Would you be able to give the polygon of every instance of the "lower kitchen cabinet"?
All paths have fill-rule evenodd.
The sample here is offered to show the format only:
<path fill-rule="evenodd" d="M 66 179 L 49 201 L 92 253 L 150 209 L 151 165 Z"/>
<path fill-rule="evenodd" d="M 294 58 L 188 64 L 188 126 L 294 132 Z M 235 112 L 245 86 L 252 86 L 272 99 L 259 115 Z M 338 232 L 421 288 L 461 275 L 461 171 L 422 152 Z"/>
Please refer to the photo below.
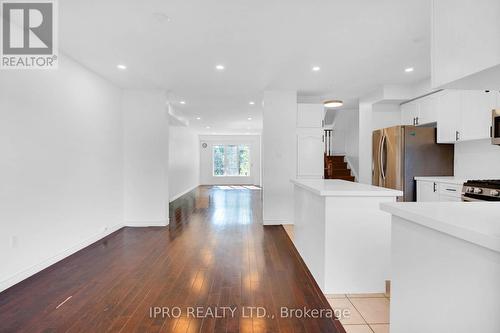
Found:
<path fill-rule="evenodd" d="M 457 202 L 461 201 L 461 196 L 463 181 L 456 179 L 453 177 L 438 177 L 434 178 L 428 177 L 417 177 L 417 202 Z"/>
<path fill-rule="evenodd" d="M 417 181 L 417 202 L 434 202 L 439 201 L 439 194 L 437 190 L 437 184 L 436 182 L 424 181 Z"/>

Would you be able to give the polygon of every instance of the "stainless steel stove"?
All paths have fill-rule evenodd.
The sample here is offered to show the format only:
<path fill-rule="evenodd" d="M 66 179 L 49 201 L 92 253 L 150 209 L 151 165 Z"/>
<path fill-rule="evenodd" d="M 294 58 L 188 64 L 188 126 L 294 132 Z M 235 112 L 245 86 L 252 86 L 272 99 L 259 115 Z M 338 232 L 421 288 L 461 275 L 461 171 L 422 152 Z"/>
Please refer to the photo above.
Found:
<path fill-rule="evenodd" d="M 465 182 L 463 187 L 462 194 L 462 200 L 470 202 L 475 201 L 500 201 L 500 180 L 470 180 Z"/>

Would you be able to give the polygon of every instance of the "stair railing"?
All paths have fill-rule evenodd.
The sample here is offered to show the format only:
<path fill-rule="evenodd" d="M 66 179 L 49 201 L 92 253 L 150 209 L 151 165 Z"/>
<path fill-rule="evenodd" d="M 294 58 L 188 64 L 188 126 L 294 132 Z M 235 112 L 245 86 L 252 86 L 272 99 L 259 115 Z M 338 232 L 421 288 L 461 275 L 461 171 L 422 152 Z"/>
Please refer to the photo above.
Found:
<path fill-rule="evenodd" d="M 325 156 L 333 156 L 333 130 L 331 129 L 325 129 L 324 132 L 324 143 L 325 145 L 324 150 Z"/>

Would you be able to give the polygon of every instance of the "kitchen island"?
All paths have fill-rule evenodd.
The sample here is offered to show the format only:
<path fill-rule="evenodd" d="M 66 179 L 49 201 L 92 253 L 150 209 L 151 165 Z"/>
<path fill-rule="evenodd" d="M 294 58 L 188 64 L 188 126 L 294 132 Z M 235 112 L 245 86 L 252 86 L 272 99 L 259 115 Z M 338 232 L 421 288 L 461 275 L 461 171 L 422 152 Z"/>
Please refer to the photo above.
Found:
<path fill-rule="evenodd" d="M 385 292 L 385 281 L 390 279 L 390 215 L 380 209 L 380 204 L 394 202 L 398 196 L 402 196 L 402 192 L 384 188 L 341 180 L 329 180 L 317 179 L 311 180 L 301 179 L 292 181 L 294 185 L 295 215 L 294 238 L 296 247 L 324 294 L 351 293 L 378 293 Z"/>
<path fill-rule="evenodd" d="M 382 204 L 381 209 L 394 215 L 392 220 L 391 323 L 391 332 L 398 333 L 426 332 L 433 333 L 452 332 L 456 333 L 469 332 L 496 333 L 500 332 L 500 239 L 500 203 L 484 202 L 430 202 L 428 203 L 410 203 Z"/>

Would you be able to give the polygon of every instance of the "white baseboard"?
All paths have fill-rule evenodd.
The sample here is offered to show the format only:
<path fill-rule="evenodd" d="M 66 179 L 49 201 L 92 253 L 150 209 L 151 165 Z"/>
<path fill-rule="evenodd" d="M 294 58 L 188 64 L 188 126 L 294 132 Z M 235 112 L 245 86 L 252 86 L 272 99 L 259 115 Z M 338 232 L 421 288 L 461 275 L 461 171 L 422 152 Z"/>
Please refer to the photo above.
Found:
<path fill-rule="evenodd" d="M 171 198 L 170 198 L 169 202 L 171 202 L 190 192 L 195 189 L 200 185 L 198 184 L 196 185 L 191 187 L 182 192 L 175 195 Z"/>
<path fill-rule="evenodd" d="M 125 226 L 128 227 L 164 227 L 169 225 L 169 221 L 168 220 L 166 221 L 162 220 L 160 221 L 125 221 Z"/>
<path fill-rule="evenodd" d="M 98 233 L 90 237 L 78 244 L 63 251 L 52 257 L 46 259 L 38 264 L 34 265 L 29 268 L 17 273 L 10 277 L 0 282 L 0 292 L 24 280 L 33 275 L 58 262 L 105 237 L 123 227 L 123 225 L 116 225 L 100 233 Z"/>
<path fill-rule="evenodd" d="M 263 225 L 292 225 L 294 224 L 293 221 L 277 219 L 264 219 L 263 221 Z"/>

